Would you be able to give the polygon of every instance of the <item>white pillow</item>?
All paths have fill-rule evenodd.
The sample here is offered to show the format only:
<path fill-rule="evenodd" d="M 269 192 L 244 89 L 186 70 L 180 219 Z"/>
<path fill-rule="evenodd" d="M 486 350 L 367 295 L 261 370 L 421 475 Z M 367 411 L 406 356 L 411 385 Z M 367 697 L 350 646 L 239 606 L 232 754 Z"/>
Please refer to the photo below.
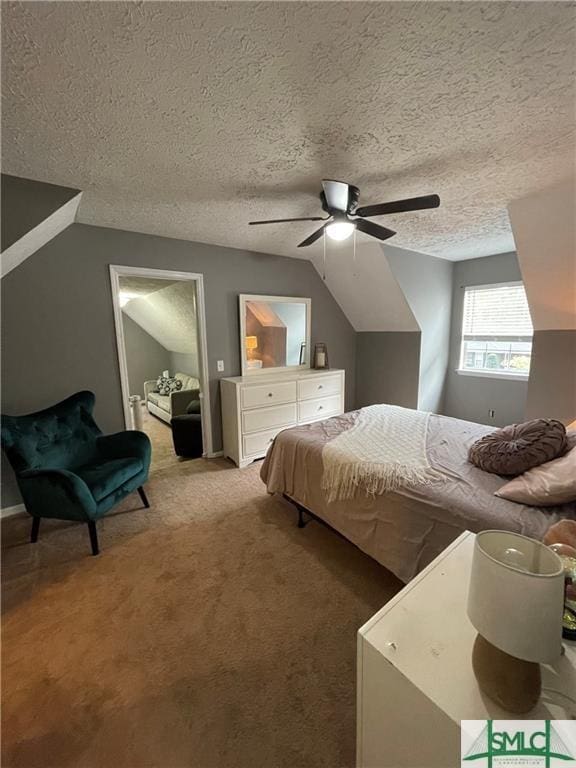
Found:
<path fill-rule="evenodd" d="M 576 501 L 576 446 L 561 457 L 545 463 L 526 472 L 511 480 L 496 491 L 495 495 L 512 501 L 534 506 L 551 506 Z"/>

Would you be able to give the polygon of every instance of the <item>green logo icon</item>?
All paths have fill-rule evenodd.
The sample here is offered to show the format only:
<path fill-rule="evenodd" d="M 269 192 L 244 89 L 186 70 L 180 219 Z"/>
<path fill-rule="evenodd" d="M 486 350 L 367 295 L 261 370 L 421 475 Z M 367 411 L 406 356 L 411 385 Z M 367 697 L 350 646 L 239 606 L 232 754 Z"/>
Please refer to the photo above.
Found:
<path fill-rule="evenodd" d="M 540 759 L 529 764 L 538 765 L 544 768 L 551 768 L 553 760 L 568 761 L 574 761 L 574 757 L 554 727 L 553 721 L 545 720 L 541 730 L 532 730 L 528 729 L 511 731 L 503 730 L 495 730 L 493 720 L 487 720 L 485 727 L 464 756 L 463 761 L 487 760 L 487 768 L 493 768 L 495 758 L 519 757 L 538 758 Z"/>

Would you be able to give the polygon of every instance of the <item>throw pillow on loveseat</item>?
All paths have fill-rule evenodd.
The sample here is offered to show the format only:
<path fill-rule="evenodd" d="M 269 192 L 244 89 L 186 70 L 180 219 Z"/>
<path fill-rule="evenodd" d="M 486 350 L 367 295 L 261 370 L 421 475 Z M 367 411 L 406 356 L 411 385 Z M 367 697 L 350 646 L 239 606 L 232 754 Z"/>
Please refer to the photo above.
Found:
<path fill-rule="evenodd" d="M 170 393 L 178 391 L 182 389 L 182 382 L 180 379 L 173 377 L 167 377 L 161 376 L 157 378 L 156 386 L 156 390 L 159 394 L 164 395 L 169 395 Z"/>

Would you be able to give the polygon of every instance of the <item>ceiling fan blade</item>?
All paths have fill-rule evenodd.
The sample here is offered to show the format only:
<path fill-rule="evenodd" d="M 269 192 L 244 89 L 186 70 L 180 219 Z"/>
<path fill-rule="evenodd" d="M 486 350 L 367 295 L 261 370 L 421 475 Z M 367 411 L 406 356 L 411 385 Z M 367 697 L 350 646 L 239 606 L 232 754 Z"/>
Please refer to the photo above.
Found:
<path fill-rule="evenodd" d="M 349 205 L 349 184 L 339 181 L 322 179 L 322 185 L 326 201 L 328 208 L 346 213 Z"/>
<path fill-rule="evenodd" d="M 360 207 L 355 211 L 355 215 L 363 217 L 368 217 L 403 212 L 439 207 L 440 203 L 440 199 L 437 194 L 430 195 L 366 206 Z"/>
<path fill-rule="evenodd" d="M 253 225 L 272 224 L 289 222 L 302 221 L 320 221 L 325 220 L 329 217 L 306 217 L 302 218 L 290 218 L 286 219 L 266 220 L 252 221 L 248 222 L 249 225 Z"/>
<path fill-rule="evenodd" d="M 387 228 L 372 222 L 362 220 L 362 218 L 354 221 L 356 229 L 366 234 L 381 240 L 385 240 L 395 235 L 396 232 Z"/>
<path fill-rule="evenodd" d="M 298 245 L 299 248 L 309 246 L 315 242 L 323 235 L 326 224 L 313 233 Z"/>

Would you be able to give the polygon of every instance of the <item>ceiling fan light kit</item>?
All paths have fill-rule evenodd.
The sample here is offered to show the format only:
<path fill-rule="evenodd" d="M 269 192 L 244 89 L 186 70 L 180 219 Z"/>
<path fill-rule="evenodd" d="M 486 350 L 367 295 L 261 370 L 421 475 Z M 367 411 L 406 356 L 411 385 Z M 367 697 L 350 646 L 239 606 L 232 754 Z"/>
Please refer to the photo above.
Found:
<path fill-rule="evenodd" d="M 250 221 L 250 225 L 272 224 L 299 221 L 323 221 L 327 222 L 301 242 L 297 247 L 306 247 L 314 243 L 324 234 L 328 235 L 331 239 L 340 241 L 346 239 L 356 230 L 382 241 L 396 235 L 395 231 L 365 219 L 382 215 L 439 207 L 441 198 L 435 194 L 361 207 L 357 207 L 360 195 L 358 187 L 336 180 L 322 180 L 322 189 L 320 196 L 322 208 L 329 215 L 325 217 L 311 217 L 257 221 Z"/>
<path fill-rule="evenodd" d="M 354 222 L 343 220 L 337 220 L 326 225 L 325 228 L 326 233 L 332 240 L 341 241 L 346 239 L 351 236 L 355 228 Z"/>

